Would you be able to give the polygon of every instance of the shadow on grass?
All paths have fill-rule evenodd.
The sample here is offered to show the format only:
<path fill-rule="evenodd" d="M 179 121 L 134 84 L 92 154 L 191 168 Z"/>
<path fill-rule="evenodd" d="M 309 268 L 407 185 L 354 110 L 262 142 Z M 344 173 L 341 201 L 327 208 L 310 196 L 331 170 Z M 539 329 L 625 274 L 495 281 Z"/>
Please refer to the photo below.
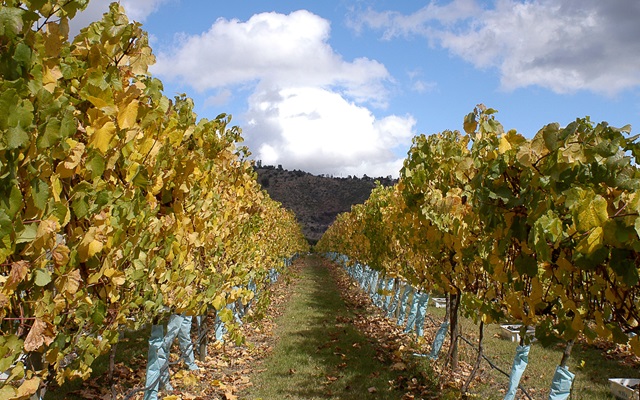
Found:
<path fill-rule="evenodd" d="M 609 387 L 608 378 L 640 378 L 640 369 L 635 365 L 629 365 L 622 362 L 622 356 L 616 353 L 614 344 L 609 351 L 578 342 L 573 348 L 568 364 L 569 370 L 576 375 L 572 387 L 571 399 L 588 400 L 613 400 Z M 527 389 L 532 398 L 536 400 L 548 398 L 549 389 L 556 367 L 560 363 L 565 344 L 559 340 L 544 347 L 538 342 L 532 344 L 528 364 L 520 384 Z M 484 353 L 496 365 L 506 372 L 510 372 L 517 343 L 501 338 L 499 324 L 492 324 L 485 327 Z M 498 400 L 504 398 L 504 393 L 508 387 L 509 377 L 491 369 L 487 362 L 483 362 L 480 369 L 481 381 L 475 382 L 470 391 L 481 399 Z M 477 325 L 467 318 L 461 318 L 463 334 L 474 341 L 478 338 Z M 475 360 L 476 352 L 462 341 L 461 354 L 463 361 L 470 364 Z M 436 320 L 442 317 L 444 309 L 431 308 L 429 311 Z"/>
<path fill-rule="evenodd" d="M 308 257 L 300 279 L 284 315 L 277 322 L 278 342 L 272 354 L 262 365 L 263 372 L 254 377 L 255 386 L 247 396 L 240 398 L 257 399 L 400 399 L 405 393 L 391 386 L 394 381 L 406 379 L 410 371 L 400 371 L 394 368 L 386 350 L 373 343 L 350 323 L 355 311 L 347 309 L 329 272 L 318 257 Z"/>

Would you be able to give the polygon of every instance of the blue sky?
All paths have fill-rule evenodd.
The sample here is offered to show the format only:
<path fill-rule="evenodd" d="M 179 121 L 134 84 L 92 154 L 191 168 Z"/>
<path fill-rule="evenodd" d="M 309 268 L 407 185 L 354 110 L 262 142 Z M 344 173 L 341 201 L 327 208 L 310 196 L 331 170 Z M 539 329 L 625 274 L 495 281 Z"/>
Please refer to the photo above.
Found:
<path fill-rule="evenodd" d="M 517 0 L 385 1 L 381 0 L 321 1 L 120 0 L 130 19 L 141 22 L 149 35 L 157 62 L 150 71 L 163 81 L 167 97 L 183 92 L 195 100 L 197 116 L 210 119 L 223 112 L 233 115 L 233 122 L 242 128 L 244 138 L 254 158 L 289 169 L 301 169 L 315 174 L 371 176 L 397 176 L 414 136 L 462 128 L 462 118 L 480 102 L 499 111 L 497 117 L 507 129 L 515 129 L 529 138 L 547 123 L 556 122 L 565 125 L 579 117 L 590 116 L 593 122 L 605 121 L 614 126 L 632 125 L 636 134 L 640 128 L 640 12 L 639 0 Z M 108 0 L 92 0 L 87 11 L 73 20 L 72 31 L 96 19 L 108 8 Z"/>

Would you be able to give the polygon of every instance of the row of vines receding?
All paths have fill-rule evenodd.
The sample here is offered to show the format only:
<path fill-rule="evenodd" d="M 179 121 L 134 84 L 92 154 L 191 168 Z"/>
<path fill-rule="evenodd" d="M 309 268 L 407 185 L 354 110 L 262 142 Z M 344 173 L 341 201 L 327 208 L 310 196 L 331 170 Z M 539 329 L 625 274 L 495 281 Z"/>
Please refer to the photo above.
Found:
<path fill-rule="evenodd" d="M 230 126 L 230 117 L 222 114 L 212 120 L 196 119 L 192 100 L 183 95 L 170 100 L 162 92 L 162 83 L 147 71 L 154 59 L 146 34 L 138 23 L 129 22 L 122 8 L 114 2 L 101 20 L 91 24 L 70 41 L 68 21 L 89 2 L 80 0 L 24 1 L 4 0 L 0 9 L 0 247 L 0 372 L 7 372 L 0 384 L 0 398 L 26 398 L 48 381 L 90 376 L 92 362 L 116 343 L 122 329 L 137 329 L 170 313 L 203 314 L 209 309 L 223 309 L 233 288 L 264 282 L 270 269 L 283 267 L 283 260 L 308 248 L 294 216 L 260 189 L 238 127 Z"/>
<path fill-rule="evenodd" d="M 600 339 L 620 344 L 640 356 L 640 171 L 637 165 L 640 148 L 635 137 L 630 137 L 630 127 L 614 128 L 605 123 L 594 124 L 588 118 L 578 119 L 564 127 L 554 123 L 545 126 L 530 140 L 513 130 L 506 132 L 495 118 L 496 111 L 480 105 L 464 118 L 464 131 L 446 131 L 429 136 L 421 135 L 415 137 L 396 186 L 376 188 L 366 202 L 339 216 L 317 245 L 319 250 L 343 253 L 353 262 L 365 264 L 392 277 L 398 277 L 423 291 L 447 294 L 451 308 L 450 332 L 453 339 L 448 356 L 452 366 L 457 366 L 457 315 L 467 316 L 483 323 L 519 323 L 524 327 L 535 327 L 535 336 L 542 344 L 564 339 L 569 347 L 578 339 L 589 341 Z"/>

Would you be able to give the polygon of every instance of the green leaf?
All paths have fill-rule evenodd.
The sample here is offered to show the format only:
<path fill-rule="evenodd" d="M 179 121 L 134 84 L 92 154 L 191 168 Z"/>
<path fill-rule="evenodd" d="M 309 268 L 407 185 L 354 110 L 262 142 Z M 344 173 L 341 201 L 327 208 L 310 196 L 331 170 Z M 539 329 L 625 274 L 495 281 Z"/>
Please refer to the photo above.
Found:
<path fill-rule="evenodd" d="M 61 124 L 60 120 L 54 119 L 50 119 L 47 123 L 43 134 L 39 136 L 36 142 L 38 147 L 38 148 L 42 149 L 50 147 L 58 143 L 62 137 L 60 132 Z"/>
<path fill-rule="evenodd" d="M 56 202 L 51 206 L 50 212 L 51 216 L 57 218 L 61 225 L 64 225 L 64 222 L 70 217 L 69 213 L 69 209 L 66 206 L 66 205 L 60 202 Z"/>
<path fill-rule="evenodd" d="M 11 7 L 3 6 L 0 10 L 0 36 L 6 36 L 10 38 L 14 38 L 22 31 L 23 25 L 23 16 L 25 11 L 17 7 Z"/>
<path fill-rule="evenodd" d="M 90 210 L 89 198 L 94 192 L 93 187 L 87 182 L 81 182 L 74 187 L 72 192 L 73 200 L 71 203 L 71 208 L 75 216 L 80 219 L 84 218 L 88 214 Z"/>
<path fill-rule="evenodd" d="M 12 234 L 14 231 L 13 224 L 11 218 L 3 211 L 5 210 L 0 209 L 0 237 L 8 236 Z"/>
<path fill-rule="evenodd" d="M 93 312 L 91 316 L 91 321 L 98 326 L 102 326 L 106 315 L 106 307 L 105 303 L 101 300 L 96 300 L 98 301 L 94 301 Z"/>
<path fill-rule="evenodd" d="M 113 196 L 113 192 L 105 190 L 97 193 L 95 201 L 95 204 L 99 207 L 101 207 L 109 203 L 109 202 Z"/>
<path fill-rule="evenodd" d="M 619 326 L 615 325 L 608 325 L 608 327 L 610 327 L 613 338 L 614 343 L 625 344 L 629 341 L 629 336 L 627 336 L 626 332 L 625 334 Z"/>
<path fill-rule="evenodd" d="M 13 57 L 14 60 L 24 65 L 24 66 L 28 66 L 31 62 L 33 52 L 31 48 L 22 42 L 17 44 Z"/>
<path fill-rule="evenodd" d="M 35 283 L 36 285 L 41 287 L 45 286 L 50 283 L 52 279 L 50 274 L 47 270 L 43 269 L 37 269 L 35 272 Z"/>
<path fill-rule="evenodd" d="M 527 275 L 532 277 L 537 275 L 538 270 L 537 263 L 536 259 L 529 255 L 522 254 L 515 259 L 515 266 L 517 271 L 522 275 Z"/>
<path fill-rule="evenodd" d="M 23 199 L 22 194 L 19 188 L 16 184 L 11 184 L 9 192 L 5 192 L 2 199 L 0 199 L 0 205 L 5 211 L 7 215 L 11 218 L 15 218 L 18 211 L 22 208 L 23 204 L 22 205 Z"/>
<path fill-rule="evenodd" d="M 556 243 L 562 239 L 563 230 L 563 226 L 562 222 L 559 218 L 553 211 L 549 210 L 536 221 L 534 227 L 536 234 L 539 235 L 540 239 L 546 242 L 549 238 L 552 243 Z M 536 237 L 536 241 L 538 240 Z"/>
<path fill-rule="evenodd" d="M 96 151 L 91 151 L 92 154 L 86 164 L 86 168 L 90 171 L 93 179 L 102 175 L 104 171 L 106 166 L 105 161 L 103 156 Z"/>
<path fill-rule="evenodd" d="M 15 89 L 11 88 L 12 89 L 5 89 L 0 95 L 0 109 L 5 111 L 2 113 L 0 113 L 0 128 L 5 129 L 8 127 L 8 122 L 9 113 L 14 107 L 15 103 L 19 101 L 19 98 Z"/>
<path fill-rule="evenodd" d="M 73 200 L 72 205 L 72 209 L 76 218 L 81 219 L 85 217 L 88 214 L 89 210 L 89 205 L 85 196 L 78 196 Z"/>
<path fill-rule="evenodd" d="M 40 210 L 44 210 L 51 195 L 50 194 L 49 187 L 47 183 L 39 179 L 35 179 L 32 183 L 31 190 L 31 195 L 35 206 Z"/>
<path fill-rule="evenodd" d="M 132 181 L 133 184 L 138 187 L 145 188 L 149 185 L 149 181 L 147 177 L 148 174 L 146 169 L 142 168 L 138 170 Z"/>
<path fill-rule="evenodd" d="M 36 239 L 37 229 L 38 229 L 38 225 L 37 223 L 33 223 L 31 224 L 27 224 L 22 232 L 19 233 L 17 239 L 16 238 L 16 243 L 25 243 L 30 242 Z"/>
<path fill-rule="evenodd" d="M 9 114 L 6 122 L 7 126 L 7 145 L 9 149 L 20 147 L 28 143 L 29 137 L 27 130 L 31 127 L 33 120 L 33 106 L 29 101 L 24 101 L 13 105 L 7 110 Z"/>
<path fill-rule="evenodd" d="M 14 231 L 14 226 L 11 218 L 3 211 L 5 210 L 0 209 L 0 263 L 4 263 L 7 257 L 13 254 L 13 249 L 12 238 Z"/>
<path fill-rule="evenodd" d="M 73 115 L 72 111 L 67 110 L 64 114 L 62 118 L 59 130 L 59 134 L 61 138 L 66 138 L 71 136 L 75 134 L 77 130 L 77 122 Z"/>
<path fill-rule="evenodd" d="M 539 133 L 543 133 L 542 134 L 546 148 L 550 151 L 554 151 L 558 149 L 560 145 L 558 138 L 559 125 L 557 123 L 553 123 L 545 126 Z"/>
<path fill-rule="evenodd" d="M 623 249 L 612 249 L 611 254 L 611 260 L 609 264 L 613 271 L 619 276 L 620 276 L 625 284 L 631 287 L 637 285 L 640 279 L 637 266 L 636 267 L 634 253 Z"/>
<path fill-rule="evenodd" d="M 225 308 L 217 312 L 220 319 L 223 323 L 228 323 L 232 321 L 233 321 L 234 317 L 233 318 L 233 313 L 229 308 Z"/>
<path fill-rule="evenodd" d="M 76 0 L 74 1 L 68 1 L 63 4 L 62 9 L 68 18 L 72 20 L 78 11 L 83 11 L 87 6 L 90 0 Z"/>
<path fill-rule="evenodd" d="M 29 141 L 29 137 L 25 130 L 21 128 L 17 126 L 7 129 L 6 134 L 7 149 L 14 149 L 20 147 L 24 145 Z"/>
<path fill-rule="evenodd" d="M 14 362 L 21 354 L 21 353 L 15 349 L 21 349 L 23 345 L 23 341 L 19 339 L 17 335 L 9 335 L 0 338 L 0 371 L 7 371 L 11 366 Z"/>

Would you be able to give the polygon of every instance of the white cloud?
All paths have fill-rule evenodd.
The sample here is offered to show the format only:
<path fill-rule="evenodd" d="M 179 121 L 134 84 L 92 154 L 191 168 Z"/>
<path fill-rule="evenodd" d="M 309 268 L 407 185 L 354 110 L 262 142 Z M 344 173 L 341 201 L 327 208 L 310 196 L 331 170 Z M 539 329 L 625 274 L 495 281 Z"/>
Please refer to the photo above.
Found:
<path fill-rule="evenodd" d="M 249 90 L 254 91 L 248 100 L 248 109 L 241 119 L 248 121 L 243 128 L 243 135 L 255 158 L 266 164 L 283 166 L 290 169 L 301 169 L 315 174 L 387 176 L 397 176 L 402 162 L 392 151 L 400 145 L 409 145 L 416 121 L 410 116 L 389 116 L 379 119 L 364 105 L 383 108 L 387 105 L 389 92 L 386 86 L 393 81 L 384 65 L 364 57 L 346 60 L 330 46 L 330 22 L 304 9 L 286 15 L 273 12 L 254 15 L 246 21 L 217 19 L 207 31 L 197 35 L 178 35 L 174 45 L 157 53 L 157 63 L 151 70 L 164 80 L 176 81 L 206 94 L 213 90 L 217 93 L 209 98 L 209 103 L 228 98 L 230 94 Z"/>
<path fill-rule="evenodd" d="M 350 25 L 360 31 L 366 27 L 383 30 L 383 38 L 390 39 L 400 36 L 422 35 L 433 45 L 440 45 L 479 68 L 496 68 L 500 71 L 502 87 L 509 90 L 530 85 L 538 85 L 559 93 L 588 90 L 609 95 L 640 85 L 640 43 L 637 39 L 640 35 L 640 1 L 565 0 L 561 2 L 550 0 L 519 1 L 515 0 L 497 0 L 492 8 L 483 8 L 474 0 L 456 0 L 444 5 L 437 5 L 434 1 L 409 16 L 391 11 L 379 12 L 367 11 Z"/>
<path fill-rule="evenodd" d="M 87 26 L 91 23 L 101 19 L 103 14 L 107 12 L 113 0 L 91 0 L 86 9 L 76 15 L 70 22 L 70 36 L 72 37 L 78 34 L 81 29 Z M 164 3 L 171 0 L 120 0 L 119 2 L 123 7 L 130 21 L 144 22 L 148 15 L 154 12 Z"/>
<path fill-rule="evenodd" d="M 437 82 L 431 81 L 426 81 L 419 78 L 423 75 L 421 70 L 419 68 L 412 70 L 406 72 L 410 80 L 411 90 L 416 91 L 414 92 L 422 93 L 434 91 L 437 87 Z"/>
<path fill-rule="evenodd" d="M 129 19 L 133 21 L 144 22 L 149 15 L 158 10 L 159 7 L 171 0 L 120 0 L 121 5 L 123 6 L 126 12 Z"/>
<path fill-rule="evenodd" d="M 204 103 L 205 106 L 221 106 L 227 104 L 232 97 L 232 92 L 228 89 L 223 89 L 219 91 L 214 95 L 207 97 Z"/>
<path fill-rule="evenodd" d="M 328 21 L 305 10 L 300 10 L 286 15 L 273 12 L 254 15 L 246 22 L 221 18 L 216 21 L 207 32 L 192 36 L 182 35 L 177 37 L 175 46 L 167 51 L 160 51 L 157 55 L 157 64 L 152 67 L 152 72 L 166 79 L 178 80 L 200 91 L 253 82 L 259 82 L 279 87 L 310 86 L 333 88 L 360 102 L 369 102 L 377 106 L 386 106 L 387 94 L 384 83 L 390 79 L 389 73 L 381 63 L 363 57 L 347 62 L 328 45 L 330 26 Z"/>
<path fill-rule="evenodd" d="M 388 11 L 378 12 L 370 9 L 357 15 L 353 16 L 347 21 L 347 25 L 351 27 L 356 33 L 361 33 L 365 27 L 383 30 L 383 39 L 389 40 L 399 36 L 428 35 L 432 29 L 430 23 L 436 23 L 440 26 L 451 26 L 469 18 L 478 13 L 481 9 L 477 4 L 475 0 L 454 0 L 443 6 L 434 1 L 412 14 L 406 15 L 396 11 Z"/>
<path fill-rule="evenodd" d="M 385 176 L 397 176 L 402 163 L 393 153 L 394 148 L 409 145 L 414 134 L 415 120 L 410 116 L 397 116 L 393 115 L 378 119 L 366 108 L 348 101 L 338 93 L 315 87 L 297 87 L 278 90 L 258 90 L 251 98 L 247 119 L 252 122 L 243 130 L 247 143 L 254 151 L 254 157 L 272 165 L 280 164 L 290 169 L 302 169 L 312 173 L 332 174 L 338 176 L 354 175 Z"/>
<path fill-rule="evenodd" d="M 415 91 L 419 93 L 423 93 L 433 91 L 437 86 L 438 85 L 434 82 L 428 82 L 421 80 L 415 80 L 412 84 L 412 90 Z"/>

